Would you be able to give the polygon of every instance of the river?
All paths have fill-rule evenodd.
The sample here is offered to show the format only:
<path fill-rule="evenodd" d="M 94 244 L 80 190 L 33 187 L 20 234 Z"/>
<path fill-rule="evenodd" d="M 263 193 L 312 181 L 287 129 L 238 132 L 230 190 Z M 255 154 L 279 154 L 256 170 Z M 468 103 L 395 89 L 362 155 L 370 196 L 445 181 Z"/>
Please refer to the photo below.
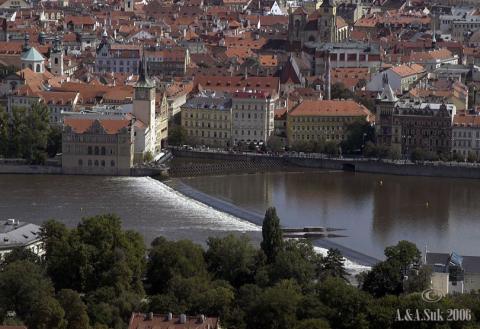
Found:
<path fill-rule="evenodd" d="M 453 250 L 465 255 L 477 255 L 480 235 L 480 203 L 477 196 L 480 192 L 480 181 L 456 179 L 409 177 L 324 171 L 303 173 L 273 173 L 184 178 L 184 182 L 201 191 L 258 214 L 262 215 L 268 206 L 275 206 L 283 225 L 288 227 L 323 226 L 346 229 L 338 233 L 348 236 L 331 240 L 337 243 L 374 257 L 382 258 L 384 248 L 403 239 L 414 241 L 422 251 L 426 244 L 430 251 L 449 252 Z M 222 236 L 232 232 L 249 235 L 257 243 L 260 239 L 260 226 L 216 210 L 209 206 L 186 197 L 162 183 L 150 178 L 76 176 L 0 175 L 0 218 L 14 218 L 39 224 L 50 218 L 57 219 L 73 227 L 82 217 L 105 213 L 116 213 L 121 217 L 125 228 L 134 229 L 143 234 L 147 242 L 158 236 L 164 236 L 173 239 L 189 239 L 202 244 L 210 236 Z"/>
<path fill-rule="evenodd" d="M 274 173 L 202 177 L 183 179 L 189 185 L 205 193 L 219 198 L 253 212 L 263 213 L 268 206 L 275 206 L 282 224 L 287 227 L 322 226 L 347 229 L 338 233 L 348 236 L 332 239 L 337 243 L 371 256 L 382 259 L 385 247 L 404 239 L 416 243 L 419 249 L 437 252 L 449 252 L 454 251 L 466 255 L 478 255 L 480 244 L 480 181 L 476 180 L 398 176 L 328 171 L 303 173 Z"/>

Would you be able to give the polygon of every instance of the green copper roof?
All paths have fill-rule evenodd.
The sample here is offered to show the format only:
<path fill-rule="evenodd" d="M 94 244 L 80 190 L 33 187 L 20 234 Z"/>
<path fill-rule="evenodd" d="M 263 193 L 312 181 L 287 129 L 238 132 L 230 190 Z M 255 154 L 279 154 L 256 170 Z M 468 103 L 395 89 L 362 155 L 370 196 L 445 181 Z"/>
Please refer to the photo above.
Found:
<path fill-rule="evenodd" d="M 44 58 L 34 47 L 30 47 L 26 52 L 22 53 L 21 58 L 22 61 L 43 61 L 44 59 Z"/>

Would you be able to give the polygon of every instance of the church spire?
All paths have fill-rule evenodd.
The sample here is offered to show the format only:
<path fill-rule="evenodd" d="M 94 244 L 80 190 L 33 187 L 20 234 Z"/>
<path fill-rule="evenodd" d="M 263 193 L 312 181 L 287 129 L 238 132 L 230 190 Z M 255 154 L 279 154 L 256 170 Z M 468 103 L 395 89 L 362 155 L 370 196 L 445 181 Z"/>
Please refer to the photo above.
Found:
<path fill-rule="evenodd" d="M 145 50 L 143 47 L 142 52 L 142 57 L 139 63 L 139 67 L 138 71 L 139 77 L 136 87 L 145 87 L 149 88 L 154 86 L 153 82 L 149 79 L 147 69 L 147 63 L 145 59 Z"/>

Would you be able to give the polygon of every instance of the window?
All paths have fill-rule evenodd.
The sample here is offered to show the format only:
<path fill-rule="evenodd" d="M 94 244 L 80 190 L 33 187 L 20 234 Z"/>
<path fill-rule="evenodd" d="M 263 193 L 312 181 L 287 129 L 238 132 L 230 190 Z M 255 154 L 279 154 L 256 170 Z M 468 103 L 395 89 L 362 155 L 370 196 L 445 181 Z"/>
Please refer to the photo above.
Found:
<path fill-rule="evenodd" d="M 115 161 L 113 160 L 112 159 L 110 165 L 111 163 L 111 167 L 114 167 L 115 165 Z"/>
<path fill-rule="evenodd" d="M 103 159 L 101 162 L 101 166 L 104 167 L 105 167 L 105 162 Z"/>
<path fill-rule="evenodd" d="M 81 159 L 78 160 L 78 165 L 81 166 L 83 165 L 83 160 Z"/>
<path fill-rule="evenodd" d="M 92 155 L 92 146 L 88 146 L 88 155 Z"/>
<path fill-rule="evenodd" d="M 106 150 L 105 147 L 101 147 L 101 155 L 105 155 L 106 154 Z"/>
<path fill-rule="evenodd" d="M 94 150 L 96 151 L 94 151 L 95 155 L 99 155 L 99 147 L 97 146 L 96 145 Z"/>
<path fill-rule="evenodd" d="M 88 166 L 92 166 L 92 160 L 88 160 Z"/>

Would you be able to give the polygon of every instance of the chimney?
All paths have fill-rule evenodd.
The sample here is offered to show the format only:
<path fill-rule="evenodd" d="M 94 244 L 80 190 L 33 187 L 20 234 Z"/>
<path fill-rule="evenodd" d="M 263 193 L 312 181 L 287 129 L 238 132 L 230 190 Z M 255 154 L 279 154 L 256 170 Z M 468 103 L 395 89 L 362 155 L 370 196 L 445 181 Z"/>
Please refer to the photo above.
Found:
<path fill-rule="evenodd" d="M 179 323 L 182 324 L 186 324 L 186 314 L 180 314 Z"/>

